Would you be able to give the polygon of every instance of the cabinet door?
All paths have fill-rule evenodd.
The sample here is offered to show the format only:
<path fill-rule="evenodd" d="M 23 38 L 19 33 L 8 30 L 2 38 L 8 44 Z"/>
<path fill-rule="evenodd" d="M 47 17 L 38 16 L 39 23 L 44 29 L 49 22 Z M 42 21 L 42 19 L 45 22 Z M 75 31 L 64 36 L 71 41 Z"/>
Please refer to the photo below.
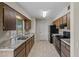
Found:
<path fill-rule="evenodd" d="M 25 49 L 26 48 L 22 49 L 18 55 L 15 57 L 25 57 Z"/>
<path fill-rule="evenodd" d="M 5 5 L 4 8 L 4 18 L 3 23 L 4 29 L 2 30 L 16 30 L 16 22 L 15 11 L 11 8 Z"/>
<path fill-rule="evenodd" d="M 31 22 L 28 18 L 26 21 L 25 19 L 25 29 L 26 31 L 30 30 L 31 26 Z"/>
<path fill-rule="evenodd" d="M 65 14 L 63 17 L 63 24 L 67 24 L 67 16 Z"/>
<path fill-rule="evenodd" d="M 31 28 L 31 20 L 28 20 L 28 25 L 29 29 L 28 27 L 29 31 Z"/>
<path fill-rule="evenodd" d="M 28 23 L 26 19 L 25 21 L 25 29 L 27 32 L 28 28 Z"/>
<path fill-rule="evenodd" d="M 0 31 L 4 30 L 3 29 L 3 8 L 0 4 Z"/>
<path fill-rule="evenodd" d="M 20 54 L 24 51 L 25 47 L 25 43 L 22 44 L 17 48 L 14 50 L 14 54 L 15 58 L 18 54 Z M 21 53 L 21 51 L 22 51 L 22 52 Z M 24 52 L 24 54 L 25 54 L 25 53 Z"/>
<path fill-rule="evenodd" d="M 30 48 L 29 41 L 26 45 L 26 55 L 27 57 L 30 51 Z"/>
<path fill-rule="evenodd" d="M 60 17 L 59 23 L 62 24 L 63 20 L 63 19 L 64 18 Z"/>
<path fill-rule="evenodd" d="M 70 13 L 68 13 L 67 16 L 67 28 L 70 29 Z"/>
<path fill-rule="evenodd" d="M 57 29 L 58 27 L 58 20 L 57 18 L 55 22 L 54 20 L 54 26 L 55 24 Z"/>
<path fill-rule="evenodd" d="M 62 41 L 61 42 L 61 56 L 64 57 L 65 56 L 66 57 L 70 57 L 70 46 L 65 43 Z"/>
<path fill-rule="evenodd" d="M 33 34 L 32 41 L 32 47 L 34 44 L 34 36 Z"/>

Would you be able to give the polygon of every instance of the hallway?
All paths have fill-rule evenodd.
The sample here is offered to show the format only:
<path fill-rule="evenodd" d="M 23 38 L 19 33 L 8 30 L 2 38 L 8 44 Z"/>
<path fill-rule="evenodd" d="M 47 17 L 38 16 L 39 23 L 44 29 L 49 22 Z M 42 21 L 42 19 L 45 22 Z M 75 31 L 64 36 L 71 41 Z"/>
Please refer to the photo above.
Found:
<path fill-rule="evenodd" d="M 54 44 L 50 44 L 48 41 L 42 40 L 38 41 L 35 41 L 35 43 L 33 47 L 28 56 L 29 57 L 59 57 L 59 55 L 53 45 Z"/>

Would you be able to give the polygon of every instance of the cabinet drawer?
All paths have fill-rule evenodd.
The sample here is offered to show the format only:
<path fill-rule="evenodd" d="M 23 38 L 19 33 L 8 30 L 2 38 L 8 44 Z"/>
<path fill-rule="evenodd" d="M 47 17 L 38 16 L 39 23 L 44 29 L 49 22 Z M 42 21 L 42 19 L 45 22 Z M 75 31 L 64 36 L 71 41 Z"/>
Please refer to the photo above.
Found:
<path fill-rule="evenodd" d="M 21 50 L 20 53 L 17 54 L 16 57 L 25 57 L 25 48 Z"/>
<path fill-rule="evenodd" d="M 24 43 L 21 45 L 16 49 L 15 48 L 14 55 L 15 57 L 19 52 L 20 54 L 21 50 L 25 48 L 25 43 Z"/>

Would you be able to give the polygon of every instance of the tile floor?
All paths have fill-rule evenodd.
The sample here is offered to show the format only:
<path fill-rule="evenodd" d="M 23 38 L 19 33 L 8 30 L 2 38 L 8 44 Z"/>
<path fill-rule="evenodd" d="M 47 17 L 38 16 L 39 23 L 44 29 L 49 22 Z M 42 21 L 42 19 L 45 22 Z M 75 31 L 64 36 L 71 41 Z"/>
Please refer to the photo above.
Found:
<path fill-rule="evenodd" d="M 56 50 L 54 46 L 52 45 L 54 44 L 50 44 L 49 41 L 35 41 L 35 43 L 33 47 L 32 48 L 32 49 L 29 54 L 28 57 L 59 57 L 59 55 Z"/>

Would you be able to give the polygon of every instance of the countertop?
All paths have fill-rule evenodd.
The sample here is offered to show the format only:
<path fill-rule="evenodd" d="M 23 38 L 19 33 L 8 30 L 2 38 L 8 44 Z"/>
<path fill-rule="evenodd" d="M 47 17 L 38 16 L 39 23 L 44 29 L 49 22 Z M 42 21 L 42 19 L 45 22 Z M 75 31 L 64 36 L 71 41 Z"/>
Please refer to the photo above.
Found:
<path fill-rule="evenodd" d="M 66 39 L 68 38 L 64 39 L 66 38 L 60 40 L 62 41 L 68 45 L 70 46 L 70 39 Z"/>
<path fill-rule="evenodd" d="M 4 42 L 0 44 L 0 51 L 9 51 L 7 50 L 12 51 L 14 50 L 18 47 L 23 43 L 29 39 L 29 38 L 33 36 L 33 34 L 29 34 L 27 39 L 23 40 L 12 39 L 4 41 Z"/>

